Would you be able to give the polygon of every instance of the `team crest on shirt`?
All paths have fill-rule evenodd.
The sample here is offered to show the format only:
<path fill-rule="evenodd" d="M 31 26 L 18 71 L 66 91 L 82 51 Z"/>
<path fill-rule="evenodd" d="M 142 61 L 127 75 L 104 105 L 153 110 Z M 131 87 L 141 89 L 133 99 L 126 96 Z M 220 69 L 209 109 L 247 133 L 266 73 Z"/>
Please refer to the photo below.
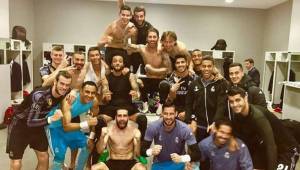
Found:
<path fill-rule="evenodd" d="M 211 88 L 211 92 L 215 92 L 215 87 L 213 85 Z"/>
<path fill-rule="evenodd" d="M 211 151 L 211 156 L 215 157 L 213 156 L 215 156 L 215 152 L 213 151 Z"/>
<path fill-rule="evenodd" d="M 52 106 L 52 99 L 50 98 L 47 100 L 48 106 Z"/>
<path fill-rule="evenodd" d="M 163 136 L 159 135 L 159 141 L 162 141 L 162 137 Z"/>
<path fill-rule="evenodd" d="M 198 86 L 195 86 L 194 90 L 195 92 L 199 91 L 199 90 Z"/>
<path fill-rule="evenodd" d="M 228 159 L 230 158 L 230 153 L 229 152 L 225 152 L 224 157 Z"/>
<path fill-rule="evenodd" d="M 179 143 L 179 138 L 177 136 L 175 139 L 175 143 Z"/>
<path fill-rule="evenodd" d="M 13 157 L 14 156 L 13 151 L 10 151 L 9 154 L 10 157 Z"/>

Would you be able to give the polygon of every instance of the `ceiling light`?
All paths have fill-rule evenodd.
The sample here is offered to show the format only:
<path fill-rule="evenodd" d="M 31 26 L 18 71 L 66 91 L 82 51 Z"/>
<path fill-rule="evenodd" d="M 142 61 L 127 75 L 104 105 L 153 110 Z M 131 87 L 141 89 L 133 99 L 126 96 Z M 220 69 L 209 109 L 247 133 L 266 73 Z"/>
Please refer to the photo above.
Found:
<path fill-rule="evenodd" d="M 231 3 L 235 0 L 225 0 L 226 3 Z"/>

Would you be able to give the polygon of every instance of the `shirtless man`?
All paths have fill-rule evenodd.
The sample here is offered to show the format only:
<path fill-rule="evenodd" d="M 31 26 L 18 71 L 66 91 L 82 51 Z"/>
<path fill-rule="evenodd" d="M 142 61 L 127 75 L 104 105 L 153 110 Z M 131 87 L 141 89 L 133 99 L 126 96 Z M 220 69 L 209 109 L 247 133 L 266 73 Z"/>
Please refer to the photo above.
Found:
<path fill-rule="evenodd" d="M 73 66 L 75 69 L 71 71 L 72 73 L 72 83 L 71 85 L 72 89 L 80 89 L 82 84 L 84 81 L 87 71 L 88 64 L 85 64 L 85 57 L 83 53 L 81 52 L 74 52 L 72 57 L 73 65 Z"/>
<path fill-rule="evenodd" d="M 184 43 L 180 41 L 177 40 L 177 36 L 175 32 L 171 31 L 167 31 L 163 33 L 161 39 L 161 46 L 162 54 L 165 55 L 169 56 L 172 63 L 172 68 L 174 68 L 175 58 L 176 55 L 185 55 L 188 60 L 188 64 L 190 61 L 190 54 L 187 49 Z"/>
<path fill-rule="evenodd" d="M 145 103 L 144 106 L 146 106 L 147 98 L 147 93 L 150 94 L 154 94 L 154 93 L 159 91 L 158 89 L 159 83 L 160 83 L 162 79 L 166 77 L 167 73 L 171 72 L 171 63 L 169 58 L 170 57 L 161 55 L 159 48 L 158 39 L 159 41 L 159 34 L 158 30 L 154 28 L 150 28 L 148 31 L 147 40 L 147 44 L 145 45 L 137 45 L 131 44 L 130 47 L 131 47 L 137 51 L 142 55 L 145 66 L 146 75 L 147 77 L 142 79 L 143 81 L 144 86 L 141 90 L 142 94 L 142 99 Z M 145 111 L 148 109 L 144 109 Z"/>
<path fill-rule="evenodd" d="M 129 121 L 128 111 L 125 109 L 119 109 L 116 114 L 115 121 L 110 123 L 108 127 L 104 127 L 99 141 L 98 140 L 97 147 L 98 153 L 103 153 L 104 149 L 107 148 L 109 152 L 110 159 L 106 162 L 101 162 L 92 166 L 92 170 L 106 170 L 110 169 L 117 170 L 144 170 L 147 168 L 140 163 L 138 163 L 134 158 L 140 157 L 140 141 L 141 135 L 139 131 L 134 123 Z"/>
<path fill-rule="evenodd" d="M 136 30 L 133 23 L 129 22 L 132 16 L 131 8 L 125 5 L 120 8 L 119 19 L 116 20 L 107 27 L 106 30 L 98 43 L 98 46 L 101 47 L 105 46 L 106 48 L 105 55 L 105 59 L 106 63 L 111 63 L 112 57 L 115 55 L 120 55 L 124 56 L 125 64 L 125 66 L 129 68 L 130 64 L 128 60 L 126 48 L 128 41 L 131 42 L 129 41 L 135 42 L 136 40 Z"/>

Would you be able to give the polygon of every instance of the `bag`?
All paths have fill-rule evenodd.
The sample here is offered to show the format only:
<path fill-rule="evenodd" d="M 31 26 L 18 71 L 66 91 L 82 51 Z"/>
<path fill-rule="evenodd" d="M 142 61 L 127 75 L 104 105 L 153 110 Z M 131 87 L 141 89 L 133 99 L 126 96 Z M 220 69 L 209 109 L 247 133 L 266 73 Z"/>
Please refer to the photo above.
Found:
<path fill-rule="evenodd" d="M 21 26 L 14 26 L 12 32 L 12 39 L 20 40 L 24 42 L 25 42 L 25 46 L 27 47 L 31 44 L 30 43 L 27 39 L 26 37 L 27 35 L 25 27 Z"/>
<path fill-rule="evenodd" d="M 4 119 L 4 124 L 9 125 L 11 122 L 13 118 L 14 112 L 13 113 L 13 108 L 11 105 L 10 108 L 9 106 L 5 112 Z"/>

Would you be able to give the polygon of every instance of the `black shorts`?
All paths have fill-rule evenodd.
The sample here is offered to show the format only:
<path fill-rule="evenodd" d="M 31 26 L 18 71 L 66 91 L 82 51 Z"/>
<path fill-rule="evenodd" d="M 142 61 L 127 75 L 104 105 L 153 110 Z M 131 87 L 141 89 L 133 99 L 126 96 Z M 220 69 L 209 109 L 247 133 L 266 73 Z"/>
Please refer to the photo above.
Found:
<path fill-rule="evenodd" d="M 128 110 L 128 115 L 130 116 L 134 114 L 139 112 L 137 108 L 134 104 L 122 105 L 117 105 L 119 106 L 109 104 L 107 105 L 102 106 L 102 108 L 100 108 L 100 113 L 111 117 L 114 119 L 116 114 L 116 111 L 119 109 L 124 109 Z"/>
<path fill-rule="evenodd" d="M 134 160 L 110 160 L 110 159 L 105 163 L 107 167 L 111 170 L 131 170 L 131 169 L 137 162 L 137 161 L 133 159 Z"/>
<path fill-rule="evenodd" d="M 22 159 L 25 150 L 28 145 L 33 149 L 42 152 L 47 152 L 48 150 L 48 141 L 43 127 L 28 127 L 26 123 L 26 120 L 18 120 L 14 118 L 10 125 L 8 129 L 8 134 L 6 151 L 9 155 L 9 158 L 14 160 L 17 159 Z"/>
<path fill-rule="evenodd" d="M 118 55 L 123 56 L 124 66 L 128 68 L 130 67 L 131 63 L 126 50 L 119 48 L 106 47 L 105 52 L 105 61 L 110 67 L 111 65 L 111 64 L 113 56 Z"/>

